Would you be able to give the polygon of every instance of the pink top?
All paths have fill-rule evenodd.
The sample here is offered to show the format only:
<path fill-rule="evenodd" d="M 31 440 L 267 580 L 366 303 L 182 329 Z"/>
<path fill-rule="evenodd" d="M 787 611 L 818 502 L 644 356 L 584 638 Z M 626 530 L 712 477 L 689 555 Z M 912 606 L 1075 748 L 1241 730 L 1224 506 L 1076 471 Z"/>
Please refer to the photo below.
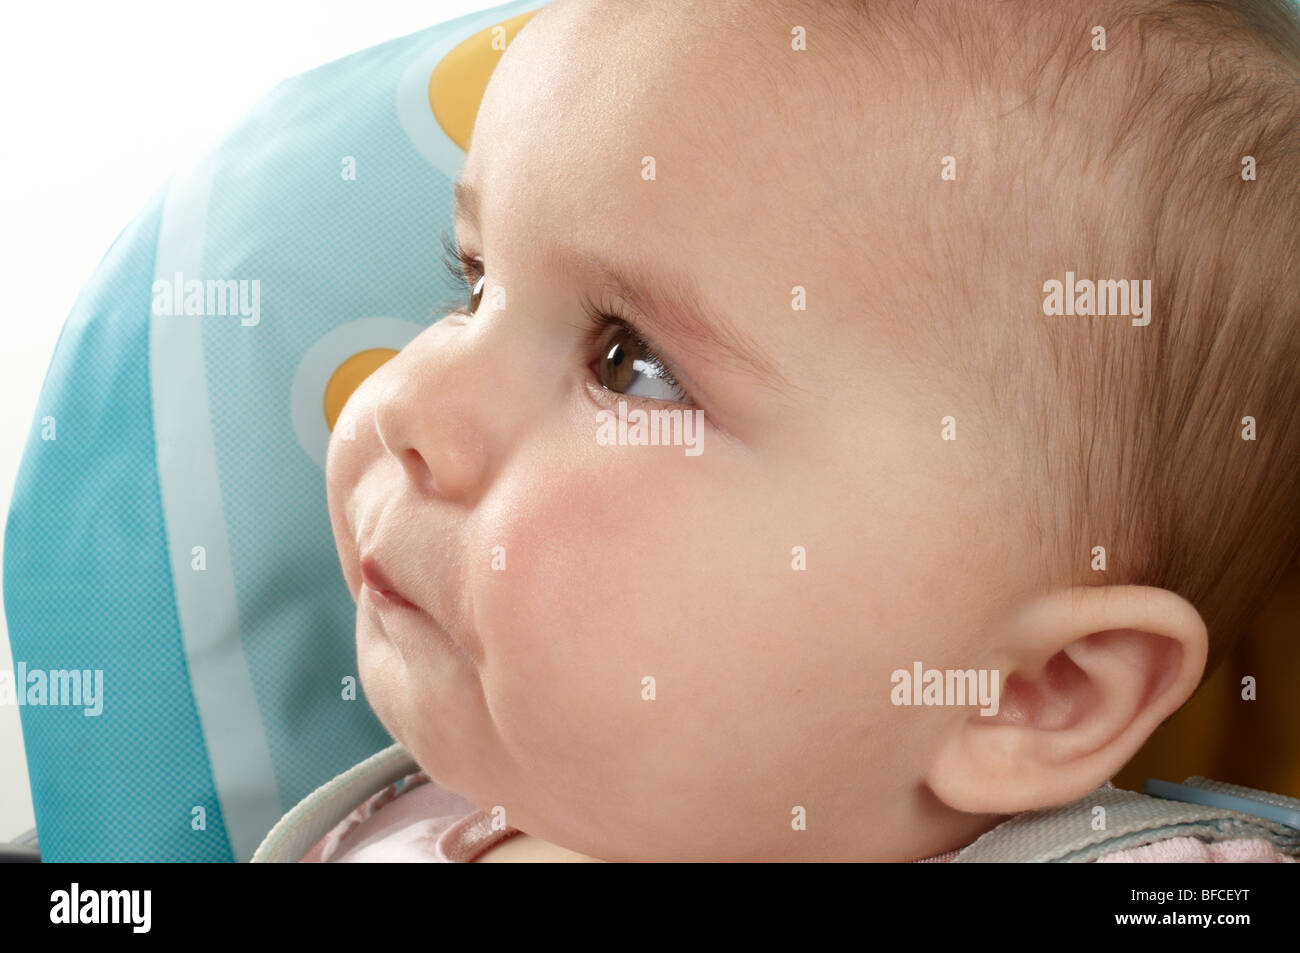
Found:
<path fill-rule="evenodd" d="M 472 803 L 432 782 L 423 771 L 416 771 L 369 797 L 315 845 L 300 862 L 473 862 L 491 847 L 520 832 L 509 825 L 494 831 L 492 816 L 476 808 Z M 1144 846 L 1118 851 L 1098 857 L 1097 863 L 1134 863 L 1179 862 L 1185 863 L 1296 862 L 1262 838 L 1207 843 L 1193 837 L 1177 837 Z M 952 861 L 960 851 L 953 850 L 916 862 L 939 863 Z"/>
<path fill-rule="evenodd" d="M 424 771 L 417 771 L 373 794 L 327 834 L 303 857 L 301 862 L 472 862 L 488 848 L 520 832 L 509 826 L 493 831 L 493 818 L 463 798 L 432 782 Z"/>

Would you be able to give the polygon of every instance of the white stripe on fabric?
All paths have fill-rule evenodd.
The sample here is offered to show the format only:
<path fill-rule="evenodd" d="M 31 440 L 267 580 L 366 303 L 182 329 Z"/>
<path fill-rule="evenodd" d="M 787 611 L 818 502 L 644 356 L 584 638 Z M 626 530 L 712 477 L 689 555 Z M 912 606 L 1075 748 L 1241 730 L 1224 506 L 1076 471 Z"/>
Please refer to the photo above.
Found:
<path fill-rule="evenodd" d="M 202 316 L 156 316 L 151 309 L 149 354 L 154 428 L 160 488 L 177 608 L 196 706 L 227 834 L 236 860 L 247 861 L 282 814 L 272 760 L 242 647 L 236 595 L 210 420 L 202 334 Z M 178 271 L 186 280 L 203 278 L 204 235 L 216 158 L 212 154 L 176 173 L 171 179 L 162 213 L 155 264 L 155 280 L 172 281 Z M 206 547 L 206 571 L 192 570 L 191 548 Z"/>

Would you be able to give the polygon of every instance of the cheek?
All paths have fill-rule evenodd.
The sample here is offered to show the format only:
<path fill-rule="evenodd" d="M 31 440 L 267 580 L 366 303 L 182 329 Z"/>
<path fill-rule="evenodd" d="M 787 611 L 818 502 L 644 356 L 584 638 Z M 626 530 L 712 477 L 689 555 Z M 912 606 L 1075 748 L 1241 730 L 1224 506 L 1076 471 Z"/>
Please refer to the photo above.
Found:
<path fill-rule="evenodd" d="M 518 763 L 529 765 L 537 788 L 555 790 L 572 782 L 575 771 L 598 790 L 619 791 L 622 801 L 657 761 L 648 752 L 679 745 L 679 731 L 690 731 L 694 710 L 651 703 L 643 698 L 643 679 L 648 676 L 678 699 L 708 697 L 694 685 L 707 683 L 719 663 L 706 657 L 708 644 L 695 634 L 719 626 L 713 615 L 719 592 L 707 599 L 695 545 L 723 546 L 714 501 L 724 461 L 686 460 L 679 448 L 598 447 L 593 438 L 589 446 L 558 439 L 519 456 L 475 514 L 475 550 L 504 546 L 505 569 L 493 570 L 484 563 L 472 576 L 475 622 L 484 645 L 483 686 L 499 740 Z M 723 563 L 711 585 L 716 588 L 737 575 Z M 607 795 L 592 810 L 611 810 Z"/>
<path fill-rule="evenodd" d="M 664 494 L 647 490 L 655 478 L 655 460 L 639 462 L 599 447 L 588 455 L 519 467 L 497 486 L 500 491 L 479 518 L 481 546 L 501 546 L 506 569 L 482 571 L 475 580 L 476 622 L 482 626 L 490 674 L 504 678 L 525 671 L 538 683 L 537 691 L 561 690 L 582 679 L 615 677 L 610 666 L 620 656 L 632 662 L 621 649 L 641 642 L 641 627 L 673 609 L 653 597 L 670 578 L 680 512 Z"/>
<path fill-rule="evenodd" d="M 632 804 L 637 789 L 662 792 L 666 783 L 707 786 L 701 767 L 772 757 L 774 733 L 789 732 L 791 751 L 803 747 L 786 702 L 808 705 L 827 676 L 826 619 L 809 601 L 819 587 L 791 568 L 791 545 L 810 540 L 789 538 L 798 516 L 773 504 L 778 492 L 721 452 L 690 459 L 653 448 L 568 447 L 565 451 L 519 457 L 476 513 L 475 550 L 483 554 L 504 546 L 505 569 L 491 570 L 485 558 L 472 576 L 476 625 L 486 651 L 483 684 L 498 736 L 517 760 L 541 774 L 580 772 Z M 655 681 L 656 703 L 643 699 L 643 678 Z"/>
<path fill-rule="evenodd" d="M 547 669 L 554 678 L 609 674 L 604 668 L 616 657 L 640 666 L 682 646 L 700 644 L 690 633 L 732 619 L 740 606 L 728 599 L 737 587 L 749 588 L 764 574 L 788 583 L 789 558 L 766 544 L 771 532 L 755 522 L 756 502 L 771 493 L 721 452 L 687 459 L 679 448 L 599 447 L 593 439 L 588 445 L 556 439 L 518 456 L 475 513 L 474 551 L 490 554 L 498 546 L 506 568 L 493 571 L 485 559 L 472 575 L 476 623 L 484 629 L 485 653 L 501 672 L 524 664 Z"/>

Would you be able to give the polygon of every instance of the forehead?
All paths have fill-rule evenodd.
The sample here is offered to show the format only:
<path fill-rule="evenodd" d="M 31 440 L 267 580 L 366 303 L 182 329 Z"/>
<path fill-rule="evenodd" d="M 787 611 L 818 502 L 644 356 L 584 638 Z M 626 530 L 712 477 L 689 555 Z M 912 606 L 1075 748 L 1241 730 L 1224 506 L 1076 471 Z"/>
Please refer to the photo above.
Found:
<path fill-rule="evenodd" d="M 602 4 L 599 17 L 590 4 L 559 2 L 542 10 L 515 40 L 492 77 L 477 118 L 465 173 L 495 199 L 521 203 L 548 223 L 567 222 L 577 238 L 590 238 L 606 248 L 620 247 L 619 239 L 660 224 L 691 232 L 708 222 L 726 222 L 748 210 L 764 176 L 776 184 L 785 177 L 762 160 L 770 135 L 758 108 L 735 102 L 747 87 L 744 68 L 717 69 L 717 54 L 704 45 L 699 23 L 684 15 L 672 16 L 677 4 L 667 4 L 655 16 L 639 16 L 618 5 Z"/>
<path fill-rule="evenodd" d="M 793 287 L 814 285 L 822 305 L 846 283 L 835 272 L 840 261 L 863 262 L 851 245 L 862 235 L 844 236 L 869 217 L 856 208 L 873 191 L 853 167 L 852 138 L 830 127 L 841 117 L 827 110 L 826 90 L 814 81 L 793 81 L 782 56 L 792 56 L 788 24 L 768 20 L 742 31 L 699 15 L 699 7 L 669 3 L 641 16 L 615 5 L 561 2 L 543 9 L 516 38 L 491 79 L 477 119 L 464 177 L 483 193 L 487 239 L 526 249 L 546 244 L 598 250 L 614 261 L 670 262 L 710 290 L 739 322 L 758 323 L 761 315 L 790 319 Z"/>

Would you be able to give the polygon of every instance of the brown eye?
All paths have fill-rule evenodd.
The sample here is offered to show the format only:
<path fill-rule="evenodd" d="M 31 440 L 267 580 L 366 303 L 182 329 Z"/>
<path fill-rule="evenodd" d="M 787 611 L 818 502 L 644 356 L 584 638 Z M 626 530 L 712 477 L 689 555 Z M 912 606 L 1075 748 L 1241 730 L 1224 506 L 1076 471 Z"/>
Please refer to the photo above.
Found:
<path fill-rule="evenodd" d="M 601 386 L 614 391 L 622 392 L 630 385 L 634 376 L 633 367 L 633 359 L 635 344 L 625 331 L 619 330 L 608 342 L 599 365 Z"/>
<path fill-rule="evenodd" d="M 481 302 L 485 287 L 485 275 L 480 275 L 474 283 L 470 292 L 470 303 L 467 309 L 467 313 L 474 314 L 477 310 Z"/>
<path fill-rule="evenodd" d="M 656 400 L 683 402 L 688 400 L 687 396 L 659 359 L 636 334 L 626 327 L 615 326 L 602 349 L 596 365 L 597 376 L 601 386 L 616 393 Z"/>
<path fill-rule="evenodd" d="M 457 313 L 472 315 L 478 310 L 485 288 L 485 270 L 482 257 L 474 255 L 466 250 L 451 234 L 444 232 L 442 236 L 443 261 L 452 280 L 462 288 L 469 290 L 470 300 L 467 308 L 458 309 Z"/>

